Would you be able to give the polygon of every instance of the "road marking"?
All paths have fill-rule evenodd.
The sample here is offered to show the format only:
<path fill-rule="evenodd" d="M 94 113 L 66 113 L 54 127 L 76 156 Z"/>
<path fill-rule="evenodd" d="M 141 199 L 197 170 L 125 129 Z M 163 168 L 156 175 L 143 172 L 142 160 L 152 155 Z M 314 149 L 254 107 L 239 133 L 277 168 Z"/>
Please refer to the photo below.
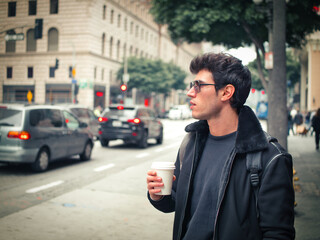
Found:
<path fill-rule="evenodd" d="M 94 171 L 97 172 L 103 171 L 111 168 L 115 166 L 116 165 L 112 163 L 107 165 L 106 165 L 95 168 Z"/>
<path fill-rule="evenodd" d="M 137 155 L 136 154 L 136 158 L 142 158 L 147 156 L 151 154 L 147 153 L 142 153 Z"/>
<path fill-rule="evenodd" d="M 58 181 L 57 181 L 44 185 L 37 187 L 27 190 L 26 189 L 26 193 L 34 193 L 50 188 L 61 184 L 65 181 L 60 180 Z"/>
<path fill-rule="evenodd" d="M 155 152 L 161 152 L 165 150 L 171 148 L 176 147 L 181 143 L 175 143 L 171 144 L 167 146 L 156 149 Z"/>

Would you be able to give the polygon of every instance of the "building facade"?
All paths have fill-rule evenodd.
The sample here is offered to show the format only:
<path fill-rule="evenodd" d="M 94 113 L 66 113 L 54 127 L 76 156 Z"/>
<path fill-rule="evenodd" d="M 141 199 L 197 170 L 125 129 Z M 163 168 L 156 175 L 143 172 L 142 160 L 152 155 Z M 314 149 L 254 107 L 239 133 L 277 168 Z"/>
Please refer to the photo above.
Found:
<path fill-rule="evenodd" d="M 4 0 L 0 2 L 0 102 L 25 102 L 30 101 L 34 103 L 59 103 L 76 101 L 81 104 L 92 108 L 99 105 L 105 107 L 117 100 L 121 80 L 116 79 L 116 73 L 126 57 L 133 56 L 151 59 L 160 59 L 166 62 L 172 61 L 188 73 L 188 67 L 192 58 L 201 52 L 201 44 L 196 44 L 176 46 L 170 39 L 165 26 L 160 26 L 154 22 L 152 17 L 149 13 L 149 1 L 121 0 Z M 176 97 L 171 96 L 171 101 L 176 101 Z M 173 90 L 173 95 L 177 94 Z"/>
<path fill-rule="evenodd" d="M 320 108 L 320 31 L 318 31 L 308 36 L 306 45 L 299 53 L 300 60 L 301 66 L 301 70 L 300 93 L 300 102 L 299 107 L 302 112 L 314 111 Z"/>

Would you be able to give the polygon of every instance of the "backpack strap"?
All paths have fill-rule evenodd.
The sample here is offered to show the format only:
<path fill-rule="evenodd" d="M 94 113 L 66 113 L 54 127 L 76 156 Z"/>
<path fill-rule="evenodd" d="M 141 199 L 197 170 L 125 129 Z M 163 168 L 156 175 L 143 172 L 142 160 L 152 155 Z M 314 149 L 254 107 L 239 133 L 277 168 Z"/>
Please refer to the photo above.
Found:
<path fill-rule="evenodd" d="M 253 188 L 256 205 L 257 217 L 259 219 L 258 199 L 258 194 L 260 185 L 260 181 L 259 174 L 260 173 L 262 169 L 261 160 L 261 151 L 257 151 L 259 152 L 255 152 L 247 153 L 246 158 L 246 165 L 247 169 L 250 173 L 250 180 L 252 188 Z"/>

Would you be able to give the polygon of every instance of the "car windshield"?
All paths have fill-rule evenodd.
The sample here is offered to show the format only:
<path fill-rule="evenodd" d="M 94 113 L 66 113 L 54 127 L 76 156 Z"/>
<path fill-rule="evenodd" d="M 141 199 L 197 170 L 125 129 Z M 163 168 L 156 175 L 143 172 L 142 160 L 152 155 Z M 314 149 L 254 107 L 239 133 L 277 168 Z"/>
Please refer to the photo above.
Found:
<path fill-rule="evenodd" d="M 22 112 L 21 110 L 2 108 L 0 108 L 0 126 L 19 126 L 21 125 L 22 117 Z"/>
<path fill-rule="evenodd" d="M 135 110 L 132 108 L 125 108 L 121 110 L 120 110 L 117 108 L 109 108 L 109 110 L 108 111 L 104 113 L 103 117 L 112 118 L 130 118 L 134 118 L 135 116 Z"/>

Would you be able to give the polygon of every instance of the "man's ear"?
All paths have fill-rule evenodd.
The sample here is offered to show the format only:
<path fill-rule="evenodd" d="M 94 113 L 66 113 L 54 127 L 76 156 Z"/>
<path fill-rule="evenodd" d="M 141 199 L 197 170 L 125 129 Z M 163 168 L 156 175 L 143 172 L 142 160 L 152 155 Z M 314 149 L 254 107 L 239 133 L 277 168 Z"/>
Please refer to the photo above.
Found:
<path fill-rule="evenodd" d="M 225 86 L 223 90 L 223 95 L 222 93 L 221 101 L 227 101 L 231 99 L 232 98 L 235 91 L 235 87 L 233 85 L 229 84 Z"/>

